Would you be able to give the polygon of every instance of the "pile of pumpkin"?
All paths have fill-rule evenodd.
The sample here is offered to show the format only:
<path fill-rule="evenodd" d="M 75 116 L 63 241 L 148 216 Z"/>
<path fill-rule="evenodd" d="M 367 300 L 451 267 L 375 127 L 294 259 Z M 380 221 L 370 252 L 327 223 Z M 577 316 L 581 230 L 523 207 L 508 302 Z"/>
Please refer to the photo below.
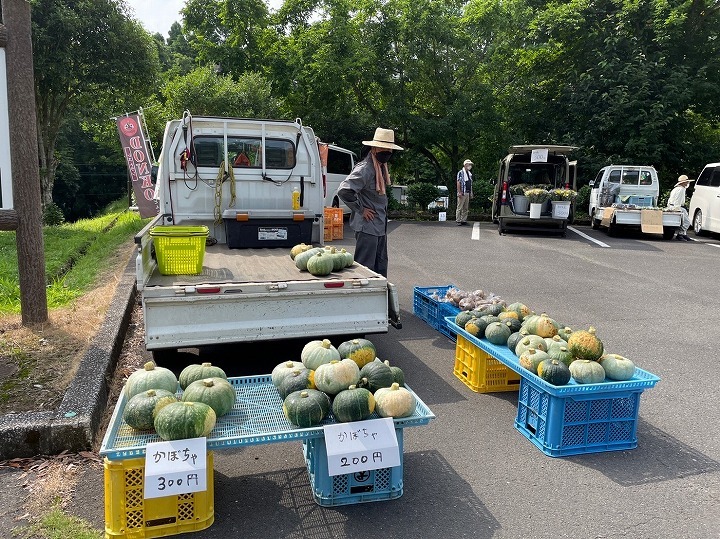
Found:
<path fill-rule="evenodd" d="M 162 440 L 174 440 L 207 436 L 215 426 L 217 418 L 229 412 L 232 408 L 236 399 L 235 391 L 222 369 L 209 363 L 190 365 L 184 368 L 178 379 L 173 372 L 150 361 L 129 376 L 124 389 L 127 401 L 123 413 L 123 420 L 134 429 L 143 431 L 154 429 Z M 180 402 L 176 397 L 178 382 L 183 391 Z"/>
<path fill-rule="evenodd" d="M 344 249 L 338 250 L 334 247 L 314 247 L 303 243 L 293 247 L 290 252 L 290 256 L 299 270 L 306 271 L 315 276 L 326 276 L 335 271 L 339 271 L 354 264 L 354 259 L 353 254 Z"/>
<path fill-rule="evenodd" d="M 635 372 L 635 365 L 631 360 L 616 354 L 605 353 L 603 344 L 592 327 L 587 330 L 574 331 L 544 314 L 536 315 L 523 303 L 514 303 L 505 307 L 501 305 L 492 305 L 476 311 L 462 311 L 456 316 L 455 323 L 473 336 L 486 339 L 497 346 L 506 346 L 518 356 L 521 365 L 547 382 L 557 386 L 568 384 L 572 378 L 577 384 L 593 384 L 608 381 L 622 381 L 631 379 Z"/>
<path fill-rule="evenodd" d="M 344 342 L 335 348 L 328 339 L 311 341 L 305 345 L 301 353 L 301 362 L 290 361 L 279 364 L 272 371 L 272 381 L 283 400 L 283 413 L 292 424 L 302 428 L 308 428 L 319 424 L 331 411 L 338 422 L 360 421 L 369 418 L 374 411 L 381 417 L 406 417 L 412 414 L 416 407 L 416 400 L 413 394 L 404 387 L 404 373 L 399 367 L 391 366 L 388 361 L 380 361 L 376 356 L 376 348 L 370 340 L 360 338 Z"/>

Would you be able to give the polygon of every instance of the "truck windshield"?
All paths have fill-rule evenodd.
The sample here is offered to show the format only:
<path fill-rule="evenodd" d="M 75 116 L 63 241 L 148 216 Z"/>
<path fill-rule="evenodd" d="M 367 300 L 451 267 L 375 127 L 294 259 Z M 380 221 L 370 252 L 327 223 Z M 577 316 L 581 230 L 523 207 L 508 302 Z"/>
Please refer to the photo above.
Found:
<path fill-rule="evenodd" d="M 228 155 L 234 167 L 257 168 L 262 167 L 262 139 L 258 137 L 227 137 Z M 265 147 L 266 167 L 276 169 L 292 169 L 295 165 L 295 148 L 293 142 L 289 140 L 265 138 Z M 217 136 L 195 136 L 194 141 L 198 166 L 213 167 L 218 167 L 224 159 L 223 153 L 223 137 Z"/>

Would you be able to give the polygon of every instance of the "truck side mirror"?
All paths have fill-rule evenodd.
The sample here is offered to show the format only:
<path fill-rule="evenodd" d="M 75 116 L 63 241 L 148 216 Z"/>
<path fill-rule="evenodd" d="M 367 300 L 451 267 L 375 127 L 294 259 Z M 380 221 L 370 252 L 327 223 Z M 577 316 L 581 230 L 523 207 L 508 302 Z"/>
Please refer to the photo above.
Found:
<path fill-rule="evenodd" d="M 592 188 L 594 186 L 595 182 L 594 180 L 591 180 L 588 185 Z"/>
<path fill-rule="evenodd" d="M 493 178 L 489 180 L 489 182 L 491 185 L 495 185 L 497 181 L 495 178 Z"/>

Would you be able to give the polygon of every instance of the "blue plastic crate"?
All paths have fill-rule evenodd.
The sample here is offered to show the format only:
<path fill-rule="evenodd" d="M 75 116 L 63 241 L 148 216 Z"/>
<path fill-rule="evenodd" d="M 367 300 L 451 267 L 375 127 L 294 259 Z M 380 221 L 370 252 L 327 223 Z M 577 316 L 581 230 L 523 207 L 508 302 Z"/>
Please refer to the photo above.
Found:
<path fill-rule="evenodd" d="M 329 507 L 352 504 L 390 500 L 398 498 L 403 495 L 403 428 L 395 428 L 400 454 L 400 465 L 396 467 L 386 468 L 351 474 L 329 476 L 328 471 L 327 453 L 324 439 L 310 439 L 303 441 L 303 450 L 310 479 L 310 484 L 315 502 L 320 506 Z"/>
<path fill-rule="evenodd" d="M 515 423 L 516 429 L 526 437 L 546 455 L 556 457 L 591 453 L 633 449 L 637 446 L 637 424 L 640 400 L 643 389 L 597 393 L 591 393 L 563 397 L 553 396 L 527 376 L 522 376 L 518 399 L 518 411 Z"/>
<path fill-rule="evenodd" d="M 453 306 L 445 302 L 441 302 L 431 296 L 436 295 L 443 298 L 449 288 L 453 288 L 454 285 L 427 287 L 414 287 L 413 308 L 413 314 L 424 321 L 434 329 L 439 329 L 442 324 L 443 316 L 441 308 L 446 305 Z"/>
<path fill-rule="evenodd" d="M 440 304 L 440 320 L 438 328 L 438 331 L 450 339 L 451 341 L 456 342 L 456 333 L 447 323 L 447 318 L 451 318 L 454 319 L 461 310 L 460 308 L 455 306 L 454 304 L 445 302 Z"/>

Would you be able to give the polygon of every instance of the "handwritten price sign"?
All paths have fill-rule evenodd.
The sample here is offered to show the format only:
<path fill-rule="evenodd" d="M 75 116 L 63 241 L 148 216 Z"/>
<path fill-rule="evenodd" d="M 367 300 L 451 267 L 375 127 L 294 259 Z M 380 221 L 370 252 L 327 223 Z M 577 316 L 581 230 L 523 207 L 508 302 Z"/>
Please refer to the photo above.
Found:
<path fill-rule="evenodd" d="M 378 419 L 356 422 L 334 424 L 324 426 L 325 442 L 328 461 L 328 472 L 330 476 L 341 475 L 363 471 L 400 466 L 400 454 L 393 418 Z"/>
<path fill-rule="evenodd" d="M 206 438 L 199 438 L 147 444 L 145 464 L 144 498 L 149 499 L 188 493 L 206 491 L 207 485 Z"/>

